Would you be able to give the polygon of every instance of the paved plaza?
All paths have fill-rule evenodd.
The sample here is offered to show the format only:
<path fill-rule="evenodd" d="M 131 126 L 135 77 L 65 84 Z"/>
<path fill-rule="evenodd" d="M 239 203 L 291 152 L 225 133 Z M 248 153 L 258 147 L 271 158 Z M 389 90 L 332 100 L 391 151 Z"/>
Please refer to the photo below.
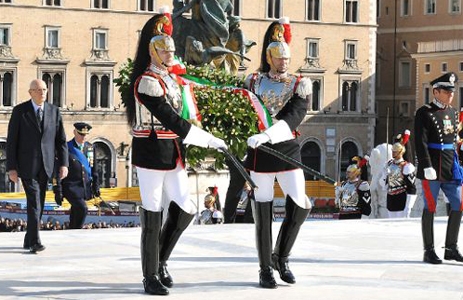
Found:
<path fill-rule="evenodd" d="M 167 299 L 197 300 L 212 299 L 236 300 L 251 299 L 275 300 L 298 299 L 360 300 L 395 299 L 412 300 L 416 299 L 449 300 L 463 300 L 463 264 L 445 261 L 442 265 L 431 265 L 422 263 L 422 246 L 420 218 L 397 220 L 345 220 L 307 221 L 304 225 L 292 253 L 290 266 L 297 279 L 296 285 L 285 284 L 277 276 L 278 290 L 261 289 L 258 285 L 258 262 L 256 254 L 253 224 L 191 225 L 182 237 L 169 262 L 169 269 L 175 283 Z M 117 229 L 41 231 L 42 242 L 48 249 L 38 254 L 30 254 L 22 248 L 24 233 L 0 233 L 0 299 L 146 299 L 159 296 L 150 296 L 143 293 L 139 245 L 140 239 L 140 228 L 123 228 Z M 437 253 L 442 257 L 447 217 L 438 217 L 435 221 L 435 237 Z M 275 240 L 280 223 L 275 221 L 273 229 Z"/>

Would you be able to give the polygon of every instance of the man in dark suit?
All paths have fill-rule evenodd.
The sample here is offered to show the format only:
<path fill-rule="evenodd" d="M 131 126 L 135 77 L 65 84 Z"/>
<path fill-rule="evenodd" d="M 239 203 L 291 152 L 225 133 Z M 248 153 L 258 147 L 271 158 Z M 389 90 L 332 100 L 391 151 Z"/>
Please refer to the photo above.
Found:
<path fill-rule="evenodd" d="M 90 131 L 92 126 L 83 122 L 74 123 L 74 138 L 68 142 L 69 158 L 69 169 L 68 176 L 62 180 L 57 180 L 56 184 L 53 188 L 55 195 L 55 200 L 60 206 L 64 197 L 71 203 L 69 229 L 81 229 L 84 224 L 88 209 L 85 201 L 100 196 L 100 193 L 97 167 L 94 163 L 95 153 L 95 149 L 93 145 L 85 140 Z"/>
<path fill-rule="evenodd" d="M 31 99 L 14 107 L 8 127 L 7 148 L 7 169 L 10 180 L 17 183 L 21 177 L 27 200 L 27 230 L 24 242 L 24 247 L 34 253 L 45 249 L 41 242 L 39 234 L 39 227 L 44 205 L 48 181 L 53 176 L 55 156 L 59 166 L 59 178 L 66 178 L 68 171 L 68 150 L 61 116 L 58 107 L 46 102 L 47 94 L 47 87 L 44 81 L 36 79 L 31 82 L 29 92 Z"/>

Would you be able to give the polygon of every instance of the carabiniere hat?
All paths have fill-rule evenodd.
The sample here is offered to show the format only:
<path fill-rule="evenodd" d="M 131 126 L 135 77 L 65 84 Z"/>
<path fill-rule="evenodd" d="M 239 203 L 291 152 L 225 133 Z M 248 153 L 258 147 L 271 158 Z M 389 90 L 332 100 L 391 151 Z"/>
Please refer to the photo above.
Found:
<path fill-rule="evenodd" d="M 456 74 L 452 72 L 449 72 L 437 78 L 430 82 L 433 88 L 440 89 L 442 89 L 450 91 L 455 91 L 455 82 L 459 80 Z"/>
<path fill-rule="evenodd" d="M 89 133 L 92 128 L 92 126 L 87 123 L 83 122 L 78 122 L 73 124 L 76 130 L 79 134 L 84 135 L 89 134 Z"/>

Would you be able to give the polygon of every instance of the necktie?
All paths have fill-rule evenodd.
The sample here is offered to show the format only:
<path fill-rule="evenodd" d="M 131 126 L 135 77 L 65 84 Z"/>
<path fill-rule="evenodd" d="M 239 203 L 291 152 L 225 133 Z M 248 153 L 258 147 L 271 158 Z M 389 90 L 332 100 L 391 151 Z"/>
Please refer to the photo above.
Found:
<path fill-rule="evenodd" d="M 37 110 L 37 120 L 40 126 L 41 126 L 43 119 L 43 111 L 41 107 L 40 106 Z"/>

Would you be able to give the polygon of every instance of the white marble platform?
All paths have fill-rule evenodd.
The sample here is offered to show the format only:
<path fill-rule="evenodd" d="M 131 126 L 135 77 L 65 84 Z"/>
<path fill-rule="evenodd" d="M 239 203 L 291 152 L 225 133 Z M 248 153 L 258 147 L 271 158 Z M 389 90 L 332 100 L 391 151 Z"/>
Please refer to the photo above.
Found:
<path fill-rule="evenodd" d="M 190 300 L 221 299 L 227 300 L 258 299 L 272 300 L 301 299 L 357 300 L 402 299 L 463 300 L 463 264 L 445 261 L 441 266 L 422 263 L 422 247 L 420 218 L 405 220 L 382 220 L 308 221 L 304 224 L 292 254 L 290 266 L 297 278 L 296 285 L 287 285 L 278 278 L 279 287 L 275 290 L 260 289 L 258 285 L 258 267 L 253 224 L 201 225 L 191 225 L 182 237 L 169 262 L 169 270 L 174 278 L 175 284 L 166 299 L 186 299 Z M 146 299 L 151 297 L 143 293 L 139 248 L 140 228 L 52 231 L 41 231 L 42 242 L 48 248 L 35 256 L 22 249 L 24 233 L 0 233 L 0 299 Z M 446 224 L 446 216 L 435 219 L 435 230 L 437 252 L 442 258 Z M 275 240 L 280 223 L 276 222 L 273 227 Z"/>

